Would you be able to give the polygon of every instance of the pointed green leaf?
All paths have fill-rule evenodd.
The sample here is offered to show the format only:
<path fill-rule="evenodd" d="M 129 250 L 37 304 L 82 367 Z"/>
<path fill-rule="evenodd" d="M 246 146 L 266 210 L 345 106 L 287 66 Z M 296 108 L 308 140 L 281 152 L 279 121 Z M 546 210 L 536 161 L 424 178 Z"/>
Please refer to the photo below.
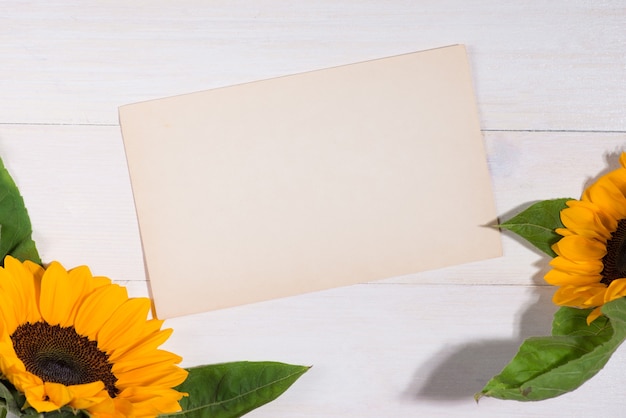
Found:
<path fill-rule="evenodd" d="M 36 263 L 41 264 L 40 258 L 34 242 L 31 237 L 32 231 L 30 220 L 22 198 L 12 178 L 0 159 L 0 265 L 2 265 L 6 255 L 10 255 L 22 261 L 26 260 L 30 260 Z"/>
<path fill-rule="evenodd" d="M 528 241 L 537 248 L 552 257 L 557 256 L 550 247 L 562 237 L 553 231 L 557 228 L 564 228 L 560 218 L 560 211 L 566 207 L 566 202 L 574 199 L 566 198 L 541 201 L 536 203 L 512 218 L 498 225 L 500 228 L 510 230 Z"/>
<path fill-rule="evenodd" d="M 275 362 L 244 362 L 246 361 L 203 366 L 188 369 L 189 375 L 184 383 L 177 387 L 179 391 L 189 393 L 181 401 L 182 412 L 170 415 L 172 417 L 199 418 L 237 418 L 275 399 L 291 386 L 310 367 L 293 365 Z"/>
<path fill-rule="evenodd" d="M 586 318 L 590 311 L 571 308 L 561 308 L 555 315 L 553 326 L 553 336 L 543 337 L 533 337 L 524 341 L 517 354 L 501 373 L 490 380 L 480 393 L 476 395 L 476 400 L 482 396 L 525 401 L 540 400 L 555 397 L 577 388 L 603 368 L 613 353 L 626 337 L 626 298 L 621 298 L 603 305 L 602 312 L 607 316 L 596 319 L 589 327 L 586 323 Z"/>

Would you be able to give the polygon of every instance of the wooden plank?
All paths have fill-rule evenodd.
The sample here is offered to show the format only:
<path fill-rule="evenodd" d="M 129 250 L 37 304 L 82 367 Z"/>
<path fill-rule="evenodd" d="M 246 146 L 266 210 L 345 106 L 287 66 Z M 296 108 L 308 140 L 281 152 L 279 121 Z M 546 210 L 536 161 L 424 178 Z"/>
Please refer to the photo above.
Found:
<path fill-rule="evenodd" d="M 543 2 L 540 7 L 530 7 L 527 3 L 490 1 L 477 2 L 447 1 L 428 3 L 401 1 L 322 1 L 293 3 L 276 0 L 216 2 L 189 0 L 174 2 L 158 0 L 142 6 L 118 0 L 94 4 L 66 1 L 37 3 L 4 0 L 0 29 L 0 56 L 4 57 L 0 66 L 0 123 L 117 124 L 117 106 L 128 103 L 338 65 L 457 43 L 467 44 L 472 64 L 483 129 L 625 131 L 626 86 L 626 9 L 620 0 L 593 3 L 582 1 Z"/>
<path fill-rule="evenodd" d="M 90 266 L 94 274 L 107 276 L 120 280 L 140 281 L 145 283 L 140 240 L 120 130 L 116 127 L 88 126 L 53 126 L 5 125 L 0 127 L 0 154 L 7 168 L 14 178 L 24 198 L 34 229 L 33 235 L 43 260 L 47 262 L 58 260 L 67 268 L 85 264 Z"/>
<path fill-rule="evenodd" d="M 399 0 L 290 2 L 275 0 L 213 2 L 157 0 L 143 4 L 114 1 L 90 5 L 67 0 L 36 4 L 4 0 L 0 28 L 0 154 L 22 190 L 35 227 L 35 239 L 45 260 L 58 259 L 67 267 L 88 263 L 94 274 L 106 275 L 127 286 L 132 296 L 149 296 L 122 143 L 117 124 L 117 106 L 132 102 L 261 79 L 456 43 L 468 45 L 498 211 L 504 218 L 518 212 L 531 201 L 562 196 L 577 197 L 587 183 L 614 164 L 625 143 L 626 73 L 626 9 L 620 0 L 593 3 L 580 0 L 545 2 L 535 8 L 527 3 L 442 1 L 429 4 Z M 542 403 L 519 403 L 484 399 L 476 406 L 471 396 L 512 357 L 523 337 L 547 334 L 554 307 L 550 301 L 554 288 L 542 285 L 547 259 L 506 234 L 503 258 L 171 320 L 165 325 L 176 329 L 166 347 L 182 355 L 186 366 L 232 360 L 273 360 L 314 365 L 283 397 L 248 415 L 252 417 L 482 417 L 621 416 L 626 403 L 623 399 L 625 349 L 620 349 L 605 369 L 576 392 Z M 571 132 L 539 132 L 535 130 L 562 130 Z"/>
<path fill-rule="evenodd" d="M 502 221 L 510 218 L 536 201 L 564 197 L 579 198 L 584 188 L 600 175 L 618 167 L 620 151 L 625 150 L 626 134 L 560 132 L 486 132 L 484 136 L 498 214 Z M 413 283 L 458 283 L 531 284 L 544 285 L 543 276 L 548 270 L 548 258 L 521 239 L 510 233 L 502 233 L 504 257 L 391 279 L 390 282 Z M 458 204 L 462 211 L 462 202 Z"/>
<path fill-rule="evenodd" d="M 188 365 L 242 359 L 277 360 L 314 366 L 284 396 L 249 415 L 255 418 L 285 417 L 304 418 L 333 417 L 491 417 L 618 416 L 623 402 L 617 394 L 624 380 L 620 365 L 626 358 L 624 350 L 619 351 L 606 369 L 574 393 L 541 403 L 524 403 L 484 399 L 476 406 L 472 396 L 513 357 L 522 339 L 535 335 L 548 335 L 554 308 L 550 301 L 551 289 L 543 287 L 506 286 L 416 285 L 359 285 L 291 298 L 169 320 L 167 324 L 176 330 L 165 347 L 181 354 Z"/>
<path fill-rule="evenodd" d="M 116 126 L 70 126 L 0 125 L 0 153 L 23 193 L 35 228 L 35 238 L 45 260 L 58 259 L 68 266 L 88 263 L 96 274 L 107 275 L 122 280 L 145 281 L 139 235 L 120 131 Z M 498 213 L 505 220 L 536 200 L 560 197 L 578 197 L 588 181 L 617 163 L 617 154 L 625 142 L 626 134 L 585 133 L 486 132 L 485 141 Z M 387 279 L 384 283 L 529 284 L 544 285 L 543 276 L 547 270 L 547 258 L 510 234 L 503 234 L 504 257 L 454 267 Z"/>

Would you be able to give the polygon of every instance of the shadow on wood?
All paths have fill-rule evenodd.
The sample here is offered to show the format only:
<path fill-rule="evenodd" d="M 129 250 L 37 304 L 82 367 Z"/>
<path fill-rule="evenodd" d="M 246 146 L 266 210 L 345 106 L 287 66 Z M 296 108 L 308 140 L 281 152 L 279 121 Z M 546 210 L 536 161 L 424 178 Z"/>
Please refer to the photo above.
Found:
<path fill-rule="evenodd" d="M 551 286 L 534 286 L 532 291 L 534 296 L 534 302 L 523 309 L 519 315 L 517 337 L 510 340 L 490 340 L 474 341 L 454 346 L 444 348 L 416 371 L 413 381 L 405 393 L 406 397 L 416 400 L 428 400 L 445 402 L 454 401 L 466 401 L 473 398 L 474 394 L 480 391 L 493 376 L 498 374 L 517 352 L 520 345 L 528 337 L 535 336 L 550 335 L 552 319 L 557 307 L 550 301 L 555 288 Z M 545 267 L 541 269 L 534 278 L 535 283 L 544 285 L 543 278 Z M 520 287 L 520 292 L 525 291 L 525 287 Z"/>

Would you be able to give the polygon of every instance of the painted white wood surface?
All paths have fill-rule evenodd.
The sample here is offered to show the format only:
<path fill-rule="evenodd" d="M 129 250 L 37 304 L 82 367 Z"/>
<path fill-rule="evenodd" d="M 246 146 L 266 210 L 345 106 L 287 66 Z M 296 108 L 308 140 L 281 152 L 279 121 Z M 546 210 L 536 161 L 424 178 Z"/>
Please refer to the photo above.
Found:
<path fill-rule="evenodd" d="M 621 1 L 586 2 L 414 1 L 189 1 L 28 2 L 0 0 L 0 153 L 23 193 L 35 228 L 35 237 L 44 260 L 58 259 L 68 267 L 88 263 L 95 274 L 109 276 L 128 286 L 132 295 L 148 296 L 136 219 L 117 119 L 117 107 L 127 103 L 457 43 L 468 45 L 498 211 L 506 218 L 536 199 L 579 195 L 584 185 L 617 161 L 609 156 L 624 148 L 626 131 L 626 5 Z M 236 360 L 275 360 L 315 366 L 280 399 L 252 413 L 249 417 L 476 417 L 623 416 L 626 405 L 623 393 L 626 349 L 619 350 L 606 369 L 574 393 L 546 402 L 529 404 L 484 399 L 477 406 L 471 396 L 508 361 L 524 336 L 549 333 L 552 289 L 541 281 L 548 260 L 507 234 L 503 238 L 505 254 L 501 258 L 318 293 L 171 320 L 166 323 L 176 329 L 167 347 L 185 357 L 185 365 Z"/>
<path fill-rule="evenodd" d="M 626 37 L 624 27 L 626 8 L 622 0 L 589 1 L 505 2 L 497 0 L 466 1 L 348 0 L 291 1 L 285 0 L 185 0 L 174 2 L 165 0 L 88 2 L 72 1 L 28 2 L 3 0 L 0 21 L 0 90 L 4 94 L 0 112 L 1 122 L 42 123 L 115 124 L 120 104 L 332 66 L 456 43 L 467 44 L 472 57 L 484 129 L 539 129 L 624 130 L 626 99 L 621 92 L 626 82 Z"/>

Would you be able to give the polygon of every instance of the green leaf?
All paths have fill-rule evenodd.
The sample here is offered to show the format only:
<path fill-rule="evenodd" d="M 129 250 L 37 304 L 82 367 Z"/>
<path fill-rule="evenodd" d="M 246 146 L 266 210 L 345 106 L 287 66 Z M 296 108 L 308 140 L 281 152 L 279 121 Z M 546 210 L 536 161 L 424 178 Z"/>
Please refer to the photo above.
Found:
<path fill-rule="evenodd" d="M 29 217 L 22 198 L 12 178 L 0 159 L 0 265 L 2 265 L 6 255 L 10 255 L 22 261 L 26 260 L 30 260 L 36 263 L 41 264 L 40 258 L 34 242 L 31 237 L 32 229 Z"/>
<path fill-rule="evenodd" d="M 475 396 L 477 400 L 483 396 L 524 401 L 541 400 L 558 396 L 577 388 L 603 368 L 613 353 L 626 337 L 626 298 L 621 298 L 603 305 L 602 312 L 607 316 L 596 319 L 591 325 L 587 325 L 586 318 L 590 311 L 565 307 L 560 309 L 555 315 L 551 337 L 533 337 L 524 341 L 515 357 L 499 374 L 490 380 L 480 393 Z"/>
<path fill-rule="evenodd" d="M 5 408 L 5 411 L 16 415 L 20 415 L 20 408 L 14 396 L 14 392 L 10 388 L 15 390 L 11 384 L 7 381 L 0 381 L 0 396 L 2 407 Z"/>
<path fill-rule="evenodd" d="M 566 202 L 574 199 L 568 198 L 557 199 L 541 201 L 536 203 L 512 218 L 498 225 L 499 228 L 510 230 L 528 241 L 537 248 L 552 257 L 557 256 L 550 247 L 562 237 L 553 231 L 557 228 L 564 228 L 560 218 L 560 211 L 566 207 Z"/>
<path fill-rule="evenodd" d="M 189 394 L 180 401 L 184 411 L 166 416 L 193 418 L 237 418 L 275 399 L 291 386 L 310 367 L 293 365 L 275 362 L 234 362 L 203 366 L 188 369 L 189 375 L 183 384 L 176 389 Z"/>
<path fill-rule="evenodd" d="M 81 410 L 74 410 L 69 407 L 64 407 L 59 410 L 48 412 L 38 415 L 46 418 L 88 418 L 89 416 L 87 413 Z"/>

